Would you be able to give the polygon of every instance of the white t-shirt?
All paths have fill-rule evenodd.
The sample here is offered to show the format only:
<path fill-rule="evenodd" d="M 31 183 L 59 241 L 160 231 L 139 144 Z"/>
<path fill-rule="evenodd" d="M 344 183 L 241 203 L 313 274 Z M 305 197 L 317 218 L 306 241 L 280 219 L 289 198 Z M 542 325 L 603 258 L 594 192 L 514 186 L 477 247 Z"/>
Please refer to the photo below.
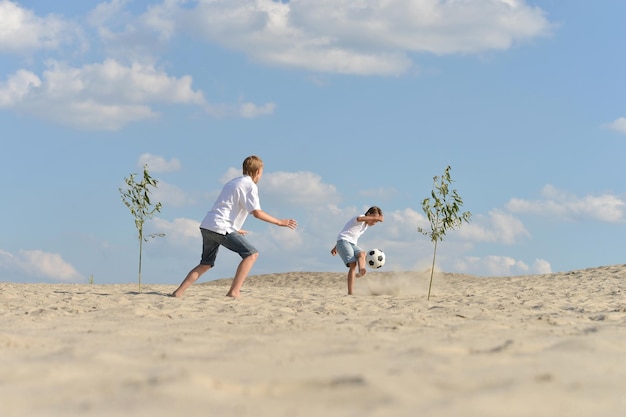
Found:
<path fill-rule="evenodd" d="M 257 186 L 253 181 L 251 177 L 247 176 L 238 177 L 226 183 L 211 209 L 206 215 L 201 223 L 200 227 L 217 233 L 223 234 L 235 232 L 240 230 L 250 212 L 261 209 Z"/>
<path fill-rule="evenodd" d="M 337 240 L 345 240 L 356 245 L 360 236 L 365 232 L 368 227 L 365 222 L 358 222 L 357 219 L 360 216 L 355 216 L 347 222 L 343 229 L 337 237 Z"/>

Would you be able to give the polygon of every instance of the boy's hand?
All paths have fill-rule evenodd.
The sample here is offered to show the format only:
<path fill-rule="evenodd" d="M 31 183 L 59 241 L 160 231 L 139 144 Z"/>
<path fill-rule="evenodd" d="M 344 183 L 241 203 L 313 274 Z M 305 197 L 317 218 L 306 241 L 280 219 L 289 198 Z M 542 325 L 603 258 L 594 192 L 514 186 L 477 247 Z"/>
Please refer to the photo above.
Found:
<path fill-rule="evenodd" d="M 331 255 L 334 256 L 337 254 L 336 246 L 332 248 L 331 251 Z"/>
<path fill-rule="evenodd" d="M 292 219 L 283 219 L 278 221 L 278 226 L 285 227 L 287 227 L 293 230 L 297 229 L 298 225 L 296 220 Z"/>

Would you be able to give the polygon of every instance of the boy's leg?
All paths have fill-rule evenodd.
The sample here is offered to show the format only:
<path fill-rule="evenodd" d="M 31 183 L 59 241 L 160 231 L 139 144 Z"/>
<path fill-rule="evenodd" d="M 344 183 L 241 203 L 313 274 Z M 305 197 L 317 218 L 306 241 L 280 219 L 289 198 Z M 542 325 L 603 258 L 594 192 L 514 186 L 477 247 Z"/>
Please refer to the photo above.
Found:
<path fill-rule="evenodd" d="M 177 289 L 171 295 L 180 299 L 186 289 L 199 279 L 199 277 L 211 269 L 214 264 L 219 248 L 220 242 L 225 237 L 209 231 L 205 229 L 201 229 L 202 239 L 203 240 L 202 253 L 200 264 L 191 270 Z"/>
<path fill-rule="evenodd" d="M 353 291 L 354 279 L 356 274 L 356 270 L 357 264 L 354 262 L 349 264 L 349 269 L 347 277 L 348 295 L 352 295 Z"/>
<path fill-rule="evenodd" d="M 242 260 L 238 266 L 237 270 L 230 289 L 226 295 L 235 298 L 240 296 L 240 290 L 245 280 L 253 265 L 258 257 L 258 252 L 254 246 L 248 242 L 244 235 L 236 232 L 227 235 L 222 245 L 232 251 L 237 253 L 241 256 Z"/>
<path fill-rule="evenodd" d="M 356 277 L 361 277 L 365 275 L 367 271 L 365 266 L 366 264 L 366 254 L 364 251 L 360 251 L 357 255 L 358 268 L 359 270 L 357 275 L 356 273 Z"/>
<path fill-rule="evenodd" d="M 227 296 L 236 298 L 240 296 L 240 290 L 245 280 L 253 265 L 258 257 L 258 252 L 250 255 L 244 258 L 240 263 L 238 267 L 230 289 L 226 295 Z"/>
<path fill-rule="evenodd" d="M 172 296 L 179 298 L 183 295 L 184 291 L 195 282 L 199 279 L 198 278 L 210 269 L 212 265 L 204 265 L 200 264 L 192 269 L 187 275 L 180 285 L 172 294 Z"/>

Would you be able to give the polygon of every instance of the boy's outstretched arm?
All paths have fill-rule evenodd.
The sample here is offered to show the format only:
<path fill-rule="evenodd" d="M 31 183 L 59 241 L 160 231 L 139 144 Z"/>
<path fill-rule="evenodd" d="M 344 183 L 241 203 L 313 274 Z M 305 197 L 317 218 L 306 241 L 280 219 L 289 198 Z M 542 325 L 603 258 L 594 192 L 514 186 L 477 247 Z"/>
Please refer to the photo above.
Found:
<path fill-rule="evenodd" d="M 278 219 L 263 211 L 259 209 L 260 210 L 255 210 L 250 213 L 256 218 L 263 221 L 282 227 L 287 227 L 291 229 L 297 229 L 297 224 L 296 220 L 292 219 Z"/>

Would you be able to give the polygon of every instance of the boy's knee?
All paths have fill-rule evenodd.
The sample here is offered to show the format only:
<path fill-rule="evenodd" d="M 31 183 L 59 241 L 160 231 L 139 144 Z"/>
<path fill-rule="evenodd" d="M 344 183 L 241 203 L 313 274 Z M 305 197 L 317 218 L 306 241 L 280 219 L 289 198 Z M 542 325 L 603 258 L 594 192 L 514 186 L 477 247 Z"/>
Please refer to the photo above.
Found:
<path fill-rule="evenodd" d="M 256 253 L 253 253 L 247 256 L 246 259 L 249 259 L 253 261 L 257 261 L 256 260 L 258 257 L 259 253 L 258 252 L 254 252 Z"/>

